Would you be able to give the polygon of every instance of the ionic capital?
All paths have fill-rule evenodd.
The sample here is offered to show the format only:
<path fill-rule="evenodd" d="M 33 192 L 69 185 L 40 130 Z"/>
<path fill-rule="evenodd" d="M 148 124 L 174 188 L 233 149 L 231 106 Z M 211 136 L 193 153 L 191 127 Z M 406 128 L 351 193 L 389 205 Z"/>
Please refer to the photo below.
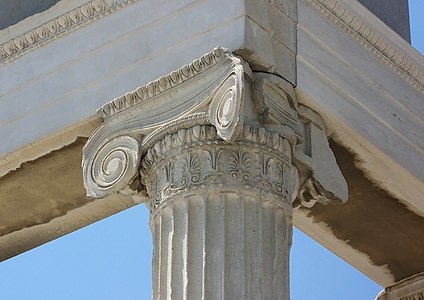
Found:
<path fill-rule="evenodd" d="M 159 140 L 166 135 L 177 131 L 182 128 L 188 128 L 198 125 L 210 124 L 214 125 L 219 136 L 224 140 L 230 141 L 236 139 L 243 127 L 242 106 L 242 101 L 245 91 L 245 78 L 246 71 L 241 59 L 221 48 L 217 48 L 211 52 L 183 67 L 146 85 L 115 99 L 101 107 L 98 112 L 103 117 L 104 122 L 90 138 L 85 147 L 83 162 L 84 182 L 88 196 L 98 198 L 114 192 L 129 193 L 138 191 L 143 188 L 139 183 L 139 168 L 142 156 Z"/>
<path fill-rule="evenodd" d="M 217 48 L 211 52 L 173 72 L 109 102 L 98 111 L 105 121 L 90 138 L 85 147 L 83 160 L 84 182 L 89 197 L 101 198 L 110 193 L 137 194 L 147 189 L 154 208 L 167 199 L 169 195 L 193 188 L 223 184 L 243 186 L 284 198 L 289 206 L 297 195 L 302 205 L 309 206 L 316 201 L 323 203 L 333 200 L 345 201 L 347 197 L 347 187 L 328 144 L 324 126 L 317 114 L 298 104 L 294 88 L 288 83 L 275 75 L 253 73 L 245 61 L 222 48 Z"/>

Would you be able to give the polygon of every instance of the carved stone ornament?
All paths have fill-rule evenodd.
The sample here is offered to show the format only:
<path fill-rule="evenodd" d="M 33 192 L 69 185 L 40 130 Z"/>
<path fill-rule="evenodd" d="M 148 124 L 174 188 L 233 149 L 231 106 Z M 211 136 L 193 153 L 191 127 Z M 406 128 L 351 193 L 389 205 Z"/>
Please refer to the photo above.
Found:
<path fill-rule="evenodd" d="M 91 137 L 84 148 L 83 159 L 84 184 L 89 197 L 101 198 L 111 193 L 135 194 L 146 188 L 151 200 L 151 208 L 155 208 L 171 196 L 184 190 L 214 185 L 238 185 L 281 197 L 290 205 L 299 194 L 300 202 L 308 207 L 312 203 L 310 198 L 324 204 L 331 200 L 345 201 L 347 197 L 347 186 L 335 162 L 334 156 L 329 147 L 323 126 L 314 114 L 298 104 L 293 87 L 281 78 L 273 75 L 252 72 L 243 60 L 222 48 L 216 48 L 211 52 L 183 67 L 105 104 L 99 111 L 105 121 Z M 313 127 L 311 132 L 311 124 L 321 124 Z"/>
<path fill-rule="evenodd" d="M 181 128 L 189 128 L 195 125 L 211 124 L 215 126 L 219 137 L 227 141 L 235 140 L 243 129 L 242 104 L 244 85 L 245 67 L 240 59 L 221 47 L 216 49 L 191 63 L 161 78 L 113 100 L 102 107 L 99 111 L 105 121 L 91 137 L 84 148 L 83 167 L 84 180 L 87 196 L 98 198 L 113 192 L 119 192 L 127 188 L 138 175 L 137 167 L 140 163 L 140 159 L 151 146 L 159 139 L 169 133 L 177 131 Z M 134 183 L 134 194 L 140 188 Z"/>
<path fill-rule="evenodd" d="M 343 203 L 348 200 L 348 186 L 338 166 L 334 155 L 329 146 L 325 130 L 325 125 L 321 118 L 317 113 L 300 104 L 297 111 L 302 124 L 304 141 L 295 146 L 293 154 L 293 162 L 299 171 L 301 185 L 298 194 L 299 204 L 308 208 L 312 207 L 316 203 L 327 204 L 331 201 L 338 201 Z"/>
<path fill-rule="evenodd" d="M 347 184 L 338 166 L 333 153 L 329 146 L 323 121 L 319 115 L 310 109 L 298 103 L 294 89 L 288 82 L 273 75 L 260 73 L 254 73 L 254 100 L 257 108 L 260 121 L 267 129 L 277 132 L 293 144 L 293 163 L 298 170 L 300 187 L 295 196 L 298 200 L 295 205 L 299 204 L 308 208 L 312 207 L 317 202 L 325 205 L 332 201 L 346 202 L 348 198 L 348 189 Z"/>
<path fill-rule="evenodd" d="M 151 198 L 152 209 L 162 208 L 175 194 L 213 187 L 223 187 L 235 190 L 251 190 L 261 194 L 266 194 L 287 211 L 290 211 L 292 199 L 297 190 L 298 184 L 297 170 L 291 163 L 291 148 L 289 142 L 277 133 L 269 131 L 261 127 L 244 126 L 237 141 L 232 143 L 226 142 L 217 136 L 217 131 L 213 126 L 203 125 L 198 125 L 188 129 L 181 129 L 177 132 L 166 136 L 152 147 L 143 158 L 141 170 L 143 178 L 147 179 L 147 191 Z"/>
<path fill-rule="evenodd" d="M 87 190 L 87 196 L 96 198 L 101 197 L 111 192 L 117 192 L 126 188 L 134 177 L 137 172 L 140 161 L 140 144 L 137 139 L 127 135 L 121 135 L 109 140 L 105 141 L 97 147 L 92 159 L 88 161 L 84 166 L 84 172 L 85 186 L 92 188 Z"/>
<path fill-rule="evenodd" d="M 301 186 L 301 203 L 312 204 L 313 200 L 323 203 L 344 196 L 332 182 L 343 183 L 329 168 L 336 168 L 339 172 L 322 127 L 310 130 L 313 114 L 298 105 L 293 87 L 277 76 L 252 72 L 242 59 L 220 47 L 200 59 L 172 73 L 122 96 L 103 106 L 100 111 L 104 119 L 103 125 L 91 136 L 84 149 L 83 165 L 85 186 L 89 197 L 103 197 L 110 193 L 138 194 L 145 191 L 149 197 L 147 203 L 150 210 L 150 226 L 154 243 L 152 270 L 152 299 L 203 299 L 236 299 L 242 295 L 247 299 L 289 299 L 289 253 L 291 244 L 293 205 Z"/>

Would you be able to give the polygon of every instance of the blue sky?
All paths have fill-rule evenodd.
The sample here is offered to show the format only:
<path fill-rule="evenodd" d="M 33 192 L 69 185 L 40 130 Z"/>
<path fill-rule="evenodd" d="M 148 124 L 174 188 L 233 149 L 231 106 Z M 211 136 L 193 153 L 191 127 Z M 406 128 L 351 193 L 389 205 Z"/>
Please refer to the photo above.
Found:
<path fill-rule="evenodd" d="M 151 299 L 151 263 L 152 243 L 148 225 L 148 209 L 143 205 L 139 205 L 54 241 L 4 262 L 0 264 L 0 300 L 48 300 L 52 299 L 69 300 L 90 300 L 94 299 L 111 300 Z M 291 259 L 291 284 L 292 300 L 351 300 L 372 299 L 382 289 L 380 287 L 299 231 L 295 229 Z"/>
<path fill-rule="evenodd" d="M 0 264 L 0 300 L 48 300 L 53 299 L 68 300 L 117 299 L 122 300 L 151 299 L 151 263 L 152 243 L 148 225 L 148 209 L 143 205 L 139 205 L 61 238 L 1 263 Z M 291 257 L 291 300 L 372 300 L 382 288 L 299 231 L 295 229 Z M 412 39 L 413 46 L 424 53 L 424 0 L 410 0 Z"/>

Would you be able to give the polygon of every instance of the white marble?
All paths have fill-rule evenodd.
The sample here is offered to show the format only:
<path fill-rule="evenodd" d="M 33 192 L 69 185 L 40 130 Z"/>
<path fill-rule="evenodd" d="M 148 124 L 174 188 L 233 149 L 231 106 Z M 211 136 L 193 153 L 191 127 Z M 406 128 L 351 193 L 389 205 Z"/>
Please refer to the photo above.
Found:
<path fill-rule="evenodd" d="M 376 57 L 369 50 L 352 38 L 347 38 L 344 32 L 319 12 L 309 1 L 301 0 L 299 6 L 298 45 L 299 50 L 297 58 L 298 82 L 297 91 L 301 101 L 321 114 L 331 135 L 346 147 L 353 150 L 364 163 L 360 164 L 362 169 L 380 186 L 403 201 L 406 205 L 420 214 L 424 214 L 424 205 L 421 200 L 424 187 L 424 143 L 423 126 L 424 108 L 422 104 L 423 94 Z M 406 46 L 406 42 L 398 36 L 393 37 L 385 32 L 379 20 L 368 12 L 361 6 L 351 4 L 353 12 L 359 13 L 359 17 L 368 17 L 367 22 L 372 23 L 377 31 L 382 27 L 382 38 L 387 36 L 388 42 L 395 42 L 399 47 L 397 51 L 416 64 L 416 68 L 422 68 L 423 58 L 410 47 Z"/>
<path fill-rule="evenodd" d="M 247 57 L 258 69 L 275 72 L 295 82 L 295 23 L 286 16 L 281 7 L 264 1 L 265 14 L 249 17 L 248 6 L 241 0 L 228 2 L 187 0 L 181 1 L 169 1 L 160 4 L 159 10 L 155 1 L 117 0 L 103 0 L 116 6 L 110 12 L 64 34 L 56 35 L 46 43 L 32 51 L 22 51 L 22 56 L 0 66 L 0 103 L 3 108 L 0 112 L 0 136 L 10 137 L 9 142 L 0 144 L 1 162 L 15 160 L 13 152 L 23 148 L 30 144 L 71 127 L 79 126 L 93 116 L 98 107 L 110 100 L 175 69 L 219 45 L 232 50 L 248 53 Z M 78 8 L 88 1 L 79 0 L 57 5 L 39 15 L 30 17 L 6 30 L 0 31 L 0 43 L 7 43 L 42 24 Z M 275 15 L 284 17 L 291 26 L 279 26 L 278 30 L 269 25 L 265 29 L 257 24 L 275 23 Z M 23 157 L 21 161 L 15 161 L 16 166 L 27 159 Z M 287 7 L 292 15 L 294 9 Z M 269 47 L 263 48 L 266 43 Z"/>
<path fill-rule="evenodd" d="M 317 202 L 326 204 L 332 201 L 343 202 L 347 200 L 347 185 L 330 150 L 321 117 L 306 107 L 299 106 L 293 87 L 278 76 L 252 71 L 247 62 L 225 49 L 218 48 L 175 71 L 111 101 L 100 108 L 104 122 L 89 139 L 84 148 L 83 165 L 84 186 L 89 197 L 102 198 L 112 194 L 142 196 L 150 209 L 150 224 L 154 243 L 153 266 L 153 299 L 289 299 L 289 259 L 292 230 L 292 204 L 295 200 L 308 207 Z"/>
<path fill-rule="evenodd" d="M 355 1 L 300 0 L 298 4 L 298 25 L 297 86 L 296 91 L 300 101 L 320 114 L 331 137 L 354 153 L 357 158 L 356 164 L 372 182 L 398 199 L 416 214 L 424 216 L 424 203 L 421 198 L 424 187 L 424 138 L 423 121 L 424 117 L 423 94 L 423 57 L 375 16 Z M 381 285 L 386 286 L 394 283 L 394 277 L 385 266 L 374 266 L 367 256 L 334 237 L 329 231 L 325 224 L 315 224 L 307 220 L 305 212 L 295 211 L 294 224 L 315 239 Z"/>

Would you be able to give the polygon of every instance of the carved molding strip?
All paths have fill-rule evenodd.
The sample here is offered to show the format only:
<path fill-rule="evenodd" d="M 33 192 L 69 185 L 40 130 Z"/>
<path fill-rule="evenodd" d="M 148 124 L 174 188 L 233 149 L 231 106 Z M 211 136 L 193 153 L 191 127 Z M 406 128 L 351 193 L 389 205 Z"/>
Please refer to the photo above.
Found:
<path fill-rule="evenodd" d="M 361 43 L 367 49 L 372 52 L 375 56 L 392 69 L 419 91 L 424 94 L 424 71 L 422 67 L 409 59 L 401 50 L 386 39 L 363 20 L 349 9 L 336 0 L 307 0 L 312 6 L 326 16 L 330 20 Z"/>
<path fill-rule="evenodd" d="M 297 170 L 291 165 L 291 148 L 289 142 L 277 133 L 269 132 L 264 128 L 245 125 L 241 133 L 240 139 L 231 143 L 223 141 L 218 135 L 215 127 L 208 125 L 198 125 L 188 129 L 181 129 L 174 133 L 167 135 L 148 150 L 142 161 L 140 172 L 142 181 L 146 184 L 152 203 L 151 208 L 156 208 L 177 194 L 197 189 L 203 189 L 209 187 L 221 187 L 244 190 L 252 190 L 280 199 L 280 206 L 289 209 L 293 200 L 293 195 L 297 190 Z"/>
<path fill-rule="evenodd" d="M 176 132 L 180 128 L 189 128 L 193 126 L 193 124 L 200 125 L 206 125 L 210 123 L 208 114 L 204 112 L 192 114 L 182 117 L 172 121 L 162 126 L 155 130 L 143 139 L 142 144 L 142 149 L 148 149 L 154 146 L 154 145 L 158 140 L 162 139 L 167 135 Z"/>
<path fill-rule="evenodd" d="M 400 298 L 400 300 L 424 300 L 424 291 L 420 291 L 418 292 L 413 294 Z"/>
<path fill-rule="evenodd" d="M 224 49 L 219 47 L 190 63 L 171 73 L 140 87 L 135 90 L 117 98 L 107 103 L 100 108 L 98 112 L 105 118 L 127 109 L 143 101 L 146 101 L 152 97 L 161 94 L 161 93 L 183 83 L 189 79 L 211 67 L 226 58 Z"/>
<path fill-rule="evenodd" d="M 409 278 L 405 279 L 398 283 L 390 287 L 388 287 L 377 296 L 376 300 L 424 300 L 424 273 L 419 273 Z"/>
<path fill-rule="evenodd" d="M 51 42 L 68 34 L 120 9 L 133 3 L 139 0 L 93 0 L 53 19 L 0 45 L 0 66 L 10 62 L 26 54 Z"/>

